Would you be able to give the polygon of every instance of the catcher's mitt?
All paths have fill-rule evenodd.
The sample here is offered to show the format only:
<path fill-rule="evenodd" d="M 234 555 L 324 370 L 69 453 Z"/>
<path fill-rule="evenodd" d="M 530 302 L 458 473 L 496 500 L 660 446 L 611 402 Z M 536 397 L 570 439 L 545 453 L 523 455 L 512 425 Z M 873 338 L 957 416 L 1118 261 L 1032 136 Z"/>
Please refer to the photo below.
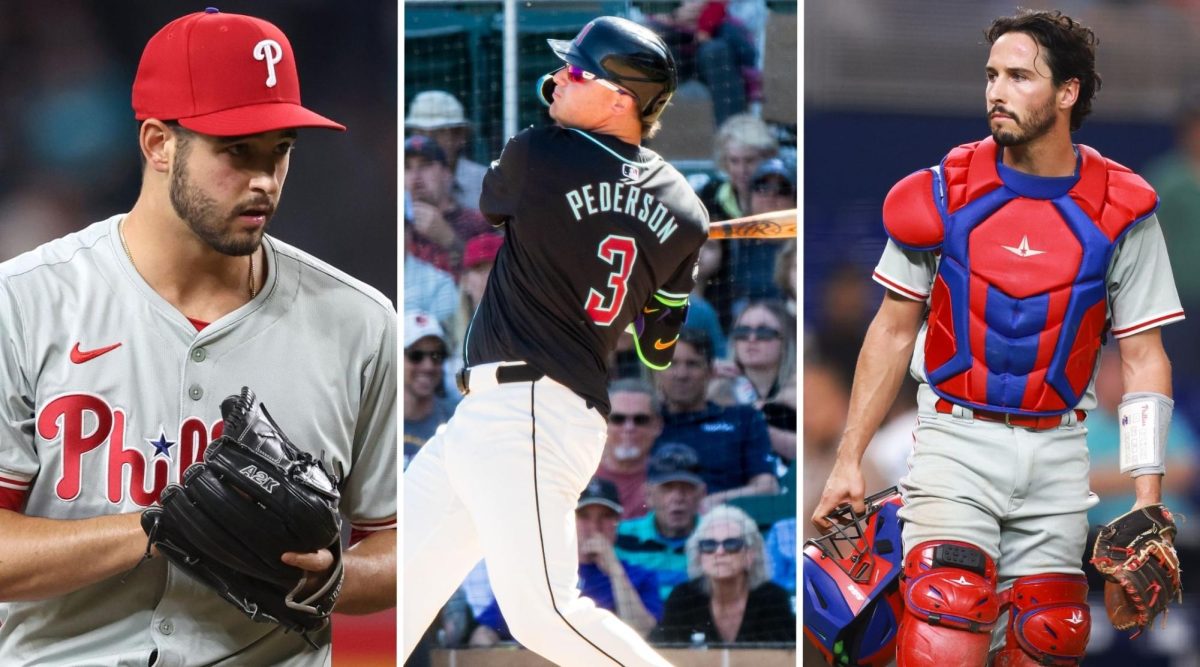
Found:
<path fill-rule="evenodd" d="M 302 633 L 323 629 L 341 590 L 343 577 L 337 483 L 320 462 L 291 443 L 247 387 L 222 401 L 223 435 L 207 447 L 203 461 L 185 471 L 181 485 L 167 485 L 160 497 L 160 505 L 145 510 L 140 521 L 152 544 L 175 565 L 208 586 L 256 621 L 273 622 Z M 334 555 L 333 573 L 323 582 L 309 581 L 312 574 L 281 562 L 283 552 L 312 552 L 325 548 Z"/>
<path fill-rule="evenodd" d="M 1158 614 L 1165 613 L 1171 600 L 1182 601 L 1182 590 L 1179 560 L 1172 542 L 1176 533 L 1176 526 L 1169 510 L 1160 503 L 1140 508 L 1125 514 L 1102 527 L 1095 543 L 1091 562 L 1105 577 L 1105 604 L 1111 622 L 1117 630 L 1135 629 L 1134 638 L 1151 623 Z"/>

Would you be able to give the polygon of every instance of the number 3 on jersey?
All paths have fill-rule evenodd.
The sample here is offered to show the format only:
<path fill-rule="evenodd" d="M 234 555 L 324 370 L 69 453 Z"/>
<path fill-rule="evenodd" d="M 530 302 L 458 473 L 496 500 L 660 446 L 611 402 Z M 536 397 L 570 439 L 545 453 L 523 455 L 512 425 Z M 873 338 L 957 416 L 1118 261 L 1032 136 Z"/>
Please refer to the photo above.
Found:
<path fill-rule="evenodd" d="M 603 261 L 615 267 L 609 275 L 607 284 L 611 294 L 604 294 L 592 288 L 585 303 L 585 308 L 592 320 L 599 326 L 609 326 L 617 318 L 627 294 L 627 282 L 637 257 L 636 245 L 633 238 L 625 236 L 609 235 L 599 243 L 597 255 Z"/>

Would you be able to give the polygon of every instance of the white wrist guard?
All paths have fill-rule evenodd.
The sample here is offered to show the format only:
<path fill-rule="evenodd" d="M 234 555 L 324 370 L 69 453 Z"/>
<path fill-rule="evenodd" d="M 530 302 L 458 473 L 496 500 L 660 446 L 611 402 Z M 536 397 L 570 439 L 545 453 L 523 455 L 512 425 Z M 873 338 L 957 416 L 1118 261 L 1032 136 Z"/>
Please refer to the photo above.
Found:
<path fill-rule="evenodd" d="M 1164 395 L 1153 392 L 1136 392 L 1125 394 L 1118 408 L 1120 451 L 1120 471 L 1134 477 L 1149 474 L 1165 474 L 1165 450 L 1170 421 L 1173 411 L 1173 400 Z"/>

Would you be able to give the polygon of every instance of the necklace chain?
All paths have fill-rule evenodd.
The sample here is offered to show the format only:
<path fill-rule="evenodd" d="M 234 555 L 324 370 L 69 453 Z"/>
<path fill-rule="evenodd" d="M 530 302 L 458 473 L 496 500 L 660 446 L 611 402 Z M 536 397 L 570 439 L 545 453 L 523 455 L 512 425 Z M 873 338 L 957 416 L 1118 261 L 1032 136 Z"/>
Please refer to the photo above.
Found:
<path fill-rule="evenodd" d="M 248 289 L 249 295 L 251 299 L 256 298 L 258 291 L 255 282 L 254 253 L 252 252 L 249 256 Z M 120 239 L 122 247 L 128 259 L 137 271 L 137 267 L 132 257 L 130 250 L 123 233 L 123 227 L 124 221 L 122 220 L 118 227 L 118 235 Z"/>

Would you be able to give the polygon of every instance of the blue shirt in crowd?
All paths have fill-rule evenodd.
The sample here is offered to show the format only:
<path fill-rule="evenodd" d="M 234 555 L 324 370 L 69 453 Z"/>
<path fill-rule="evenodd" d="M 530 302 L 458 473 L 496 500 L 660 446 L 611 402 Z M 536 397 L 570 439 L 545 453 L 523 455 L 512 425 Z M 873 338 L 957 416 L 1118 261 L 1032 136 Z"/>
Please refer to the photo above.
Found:
<path fill-rule="evenodd" d="M 755 476 L 765 473 L 774 474 L 777 458 L 772 452 L 766 422 L 761 412 L 753 406 L 743 405 L 724 407 L 709 401 L 703 411 L 671 414 L 664 411 L 662 432 L 655 444 L 655 448 L 664 443 L 680 443 L 688 445 L 696 451 L 701 466 L 700 475 L 707 487 L 706 492 L 710 494 L 744 486 Z"/>

